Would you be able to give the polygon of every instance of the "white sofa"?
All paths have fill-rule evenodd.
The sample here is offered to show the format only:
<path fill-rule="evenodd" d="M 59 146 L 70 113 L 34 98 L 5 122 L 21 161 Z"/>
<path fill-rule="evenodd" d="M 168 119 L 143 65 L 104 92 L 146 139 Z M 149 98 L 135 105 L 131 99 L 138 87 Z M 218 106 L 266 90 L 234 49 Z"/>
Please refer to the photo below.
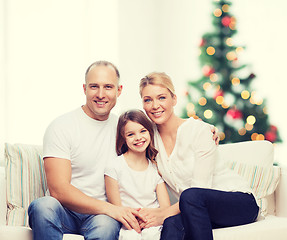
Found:
<path fill-rule="evenodd" d="M 219 155 L 221 160 L 226 162 L 227 166 L 236 171 L 249 182 L 253 189 L 262 199 L 262 208 L 266 209 L 264 217 L 260 217 L 255 223 L 234 227 L 218 229 L 214 230 L 214 239 L 217 240 L 260 240 L 287 240 L 287 174 L 286 169 L 283 165 L 273 166 L 273 146 L 270 142 L 264 141 L 256 141 L 219 145 Z M 42 196 L 46 188 L 45 177 L 42 167 L 41 150 L 41 146 L 26 145 L 20 144 L 5 144 L 5 165 L 0 166 L 0 240 L 32 240 L 32 232 L 27 223 L 27 207 L 32 199 Z M 66 234 L 63 239 L 68 240 L 84 239 L 79 235 Z M 17 194 L 21 194 L 20 203 L 17 199 Z M 15 184 L 20 179 L 22 184 Z M 37 162 L 36 166 L 33 162 Z"/>

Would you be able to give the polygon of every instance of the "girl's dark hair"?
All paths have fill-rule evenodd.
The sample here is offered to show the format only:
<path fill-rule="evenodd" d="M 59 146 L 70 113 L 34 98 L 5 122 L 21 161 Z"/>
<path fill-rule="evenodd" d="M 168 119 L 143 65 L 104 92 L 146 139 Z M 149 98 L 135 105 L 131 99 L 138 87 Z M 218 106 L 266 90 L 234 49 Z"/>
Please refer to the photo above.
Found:
<path fill-rule="evenodd" d="M 132 121 L 140 124 L 145 128 L 147 129 L 150 135 L 151 141 L 149 145 L 146 150 L 146 157 L 156 164 L 155 159 L 155 158 L 158 152 L 155 148 L 154 145 L 154 135 L 153 124 L 148 118 L 143 111 L 139 110 L 130 110 L 128 111 L 123 113 L 119 118 L 117 127 L 116 142 L 116 149 L 117 155 L 119 155 L 123 154 L 128 151 L 128 146 L 127 146 L 124 134 L 124 128 L 128 121 Z"/>

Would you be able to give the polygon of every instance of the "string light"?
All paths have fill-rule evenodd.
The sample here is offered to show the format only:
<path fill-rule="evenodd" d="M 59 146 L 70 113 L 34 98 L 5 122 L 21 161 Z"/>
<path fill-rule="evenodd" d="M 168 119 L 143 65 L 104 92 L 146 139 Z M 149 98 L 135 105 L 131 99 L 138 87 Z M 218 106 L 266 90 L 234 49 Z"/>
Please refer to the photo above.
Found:
<path fill-rule="evenodd" d="M 250 96 L 250 95 L 249 91 L 245 90 L 244 89 L 241 93 L 241 97 L 244 99 L 248 99 Z"/>
<path fill-rule="evenodd" d="M 225 133 L 223 132 L 219 132 L 218 134 L 220 138 L 221 141 L 225 139 Z"/>
<path fill-rule="evenodd" d="M 226 39 L 226 44 L 231 47 L 232 45 L 233 47 L 233 39 L 230 37 Z"/>
<path fill-rule="evenodd" d="M 198 100 L 198 103 L 202 106 L 206 105 L 207 101 L 206 98 L 202 97 Z"/>
<path fill-rule="evenodd" d="M 213 82 L 216 82 L 218 79 L 218 75 L 216 73 L 212 73 L 210 76 L 210 80 Z"/>
<path fill-rule="evenodd" d="M 222 108 L 226 109 L 230 107 L 230 105 L 225 103 L 223 103 L 222 106 Z"/>
<path fill-rule="evenodd" d="M 219 9 L 215 9 L 214 14 L 215 17 L 219 17 L 223 14 L 222 13 L 221 9 L 217 8 Z"/>
<path fill-rule="evenodd" d="M 214 113 L 210 110 L 208 109 L 204 111 L 204 116 L 207 120 L 208 119 L 212 118 L 213 114 Z"/>
<path fill-rule="evenodd" d="M 258 134 L 256 138 L 256 140 L 264 140 L 265 138 L 263 134 Z"/>
<path fill-rule="evenodd" d="M 251 136 L 251 140 L 256 141 L 265 140 L 265 136 L 263 134 L 253 133 Z"/>
<path fill-rule="evenodd" d="M 240 79 L 236 77 L 231 80 L 231 81 L 234 86 L 236 86 L 240 84 Z"/>
<path fill-rule="evenodd" d="M 242 128 L 238 130 L 239 135 L 243 136 L 244 135 L 246 134 L 246 129 L 244 128 Z"/>
<path fill-rule="evenodd" d="M 215 88 L 216 91 L 219 91 L 221 87 L 219 86 L 221 85 L 216 85 Z"/>
<path fill-rule="evenodd" d="M 230 61 L 232 61 L 236 59 L 237 57 L 236 53 L 233 51 L 231 51 L 226 54 L 226 58 Z"/>
<path fill-rule="evenodd" d="M 256 121 L 256 119 L 253 115 L 249 115 L 246 120 L 246 122 L 250 125 L 254 125 Z"/>
<path fill-rule="evenodd" d="M 215 51 L 215 48 L 211 46 L 207 48 L 206 51 L 208 55 L 214 55 Z"/>
<path fill-rule="evenodd" d="M 220 105 L 222 105 L 224 102 L 224 97 L 222 96 L 217 96 L 216 99 L 216 103 Z"/>
<path fill-rule="evenodd" d="M 237 47 L 235 51 L 237 52 L 235 53 L 239 53 L 243 51 L 244 51 L 243 47 Z"/>
<path fill-rule="evenodd" d="M 229 5 L 228 4 L 224 4 L 222 7 L 222 11 L 224 12 L 228 12 L 229 10 Z"/>
<path fill-rule="evenodd" d="M 194 105 L 193 103 L 188 103 L 186 107 L 187 111 L 189 112 L 194 111 L 195 106 Z"/>
<path fill-rule="evenodd" d="M 247 123 L 245 124 L 245 128 L 247 131 L 251 131 L 253 129 L 253 125 L 251 125 Z"/>
<path fill-rule="evenodd" d="M 236 28 L 235 29 L 236 21 L 235 17 L 231 17 L 231 23 L 230 21 L 229 27 L 231 30 L 235 30 Z"/>
<path fill-rule="evenodd" d="M 255 141 L 258 135 L 258 133 L 253 133 L 251 136 L 251 140 L 254 141 Z"/>
<path fill-rule="evenodd" d="M 211 83 L 207 82 L 203 84 L 203 88 L 206 92 L 211 86 Z"/>
<path fill-rule="evenodd" d="M 254 90 L 251 94 L 250 102 L 253 104 L 260 105 L 263 103 L 263 98 L 261 98 L 261 97 L 257 95 L 255 91 Z"/>
<path fill-rule="evenodd" d="M 187 115 L 190 117 L 195 115 L 194 106 L 194 104 L 192 103 L 188 103 L 186 107 L 187 111 Z"/>

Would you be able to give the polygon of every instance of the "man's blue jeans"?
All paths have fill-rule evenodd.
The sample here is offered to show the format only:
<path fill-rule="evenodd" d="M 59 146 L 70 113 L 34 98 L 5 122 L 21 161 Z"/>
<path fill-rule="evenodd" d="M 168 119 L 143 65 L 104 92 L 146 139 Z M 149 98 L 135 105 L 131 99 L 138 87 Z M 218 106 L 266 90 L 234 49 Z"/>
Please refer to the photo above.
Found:
<path fill-rule="evenodd" d="M 177 215 L 167 218 L 164 222 L 160 240 L 213 240 L 212 229 L 235 226 L 251 223 L 255 221 L 258 215 L 259 208 L 257 205 L 253 195 L 247 193 L 237 192 L 228 192 L 209 189 L 197 188 L 191 188 L 184 191 L 181 195 L 179 205 L 181 213 Z"/>
<path fill-rule="evenodd" d="M 79 234 L 84 236 L 85 240 L 93 240 L 97 239 L 102 240 L 114 240 L 118 239 L 119 232 L 121 225 L 118 221 L 106 215 L 94 215 L 82 214 L 71 211 L 61 205 L 59 201 L 52 197 L 47 196 L 35 200 L 31 203 L 28 210 L 29 218 L 29 224 L 33 231 L 33 240 L 62 240 L 63 234 L 67 233 L 72 234 Z"/>

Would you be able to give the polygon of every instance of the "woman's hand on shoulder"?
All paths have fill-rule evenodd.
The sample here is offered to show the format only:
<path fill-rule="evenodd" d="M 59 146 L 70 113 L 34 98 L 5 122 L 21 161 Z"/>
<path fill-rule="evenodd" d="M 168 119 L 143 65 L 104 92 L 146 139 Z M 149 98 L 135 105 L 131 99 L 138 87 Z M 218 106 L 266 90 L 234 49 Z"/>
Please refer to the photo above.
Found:
<path fill-rule="evenodd" d="M 210 128 L 213 135 L 213 140 L 214 140 L 216 145 L 219 145 L 220 137 L 218 134 L 217 130 L 214 125 L 210 125 Z"/>

